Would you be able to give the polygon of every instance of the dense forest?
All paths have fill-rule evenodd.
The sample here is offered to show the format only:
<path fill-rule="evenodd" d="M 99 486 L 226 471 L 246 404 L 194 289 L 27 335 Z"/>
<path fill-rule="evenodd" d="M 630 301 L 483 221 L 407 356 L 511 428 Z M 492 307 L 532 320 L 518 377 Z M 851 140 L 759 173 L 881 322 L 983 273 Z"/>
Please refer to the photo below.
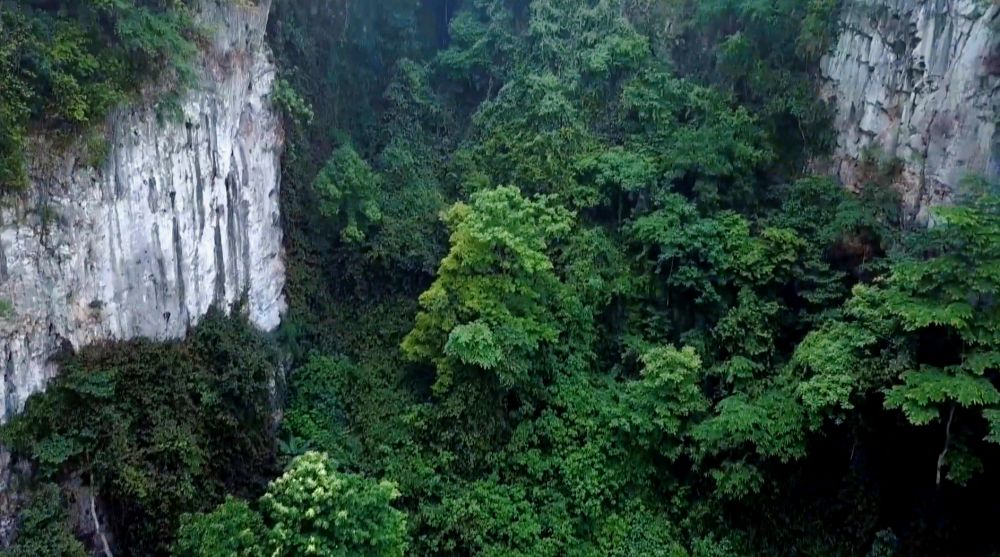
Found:
<path fill-rule="evenodd" d="M 290 306 L 280 330 L 267 337 L 241 318 L 213 311 L 184 341 L 115 343 L 64 356 L 61 375 L 0 436 L 34 470 L 15 542 L 3 556 L 172 555 L 179 557 L 298 556 L 872 556 L 1000 554 L 1000 540 L 991 528 L 1000 510 L 1000 195 L 997 183 L 969 175 L 955 204 L 935 208 L 929 223 L 915 217 L 892 186 L 901 164 L 873 149 L 862 162 L 863 187 L 849 191 L 819 169 L 832 148 L 831 111 L 816 92 L 817 62 L 837 33 L 837 0 L 275 0 L 267 37 L 280 73 L 272 99 L 282 111 L 287 139 L 281 188 Z M 0 180 L 7 189 L 25 188 L 22 154 L 28 133 L 94 134 L 94 157 L 101 157 L 100 122 L 109 109 L 134 97 L 153 65 L 178 76 L 158 101 L 169 112 L 172 95 L 182 93 L 202 36 L 187 2 L 151 0 L 0 0 L 5 44 L 0 46 Z M 73 534 L 71 488 L 83 483 L 104 501 L 103 547 L 87 547 Z"/>

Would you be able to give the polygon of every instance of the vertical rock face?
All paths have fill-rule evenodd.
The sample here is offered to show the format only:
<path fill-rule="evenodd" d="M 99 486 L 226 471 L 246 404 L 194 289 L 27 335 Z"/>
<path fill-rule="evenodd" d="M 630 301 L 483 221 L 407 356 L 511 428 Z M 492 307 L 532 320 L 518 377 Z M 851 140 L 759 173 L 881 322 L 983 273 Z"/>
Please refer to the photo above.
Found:
<path fill-rule="evenodd" d="M 252 3 L 205 0 L 199 16 L 212 38 L 201 59 L 201 80 L 181 101 L 183 117 L 162 121 L 152 106 L 123 110 L 110 117 L 111 147 L 107 161 L 100 168 L 89 168 L 76 148 L 57 152 L 40 143 L 30 156 L 31 187 L 27 195 L 4 206 L 0 215 L 0 364 L 0 422 L 19 412 L 28 396 L 42 388 L 57 371 L 49 359 L 55 352 L 105 340 L 144 337 L 163 339 L 178 338 L 214 304 L 228 306 L 244 298 L 250 319 L 263 329 L 276 328 L 284 308 L 282 244 L 278 194 L 282 128 L 269 100 L 274 74 L 263 40 L 270 0 Z"/>
<path fill-rule="evenodd" d="M 835 105 L 838 140 L 835 156 L 838 174 L 848 186 L 858 183 L 858 162 L 873 146 L 880 155 L 899 158 L 904 168 L 899 179 L 906 204 L 923 217 L 928 206 L 951 198 L 963 177 L 970 173 L 1000 175 L 1000 131 L 997 126 L 1000 115 L 1000 3 L 993 0 L 845 0 L 838 43 L 822 63 L 825 96 Z"/>

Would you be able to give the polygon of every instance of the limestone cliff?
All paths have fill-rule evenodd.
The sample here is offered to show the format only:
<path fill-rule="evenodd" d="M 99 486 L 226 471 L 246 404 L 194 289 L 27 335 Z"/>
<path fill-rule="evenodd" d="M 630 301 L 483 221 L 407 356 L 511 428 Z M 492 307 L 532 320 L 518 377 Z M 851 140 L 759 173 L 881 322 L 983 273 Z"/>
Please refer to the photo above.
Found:
<path fill-rule="evenodd" d="M 41 389 L 57 371 L 49 358 L 58 351 L 110 339 L 178 338 L 214 304 L 227 306 L 245 297 L 250 318 L 263 329 L 276 328 L 284 308 L 282 238 L 279 216 L 279 157 L 283 138 L 279 120 L 269 101 L 275 71 L 263 42 L 270 0 L 253 3 L 204 0 L 199 17 L 211 39 L 200 60 L 200 82 L 183 96 L 181 118 L 160 118 L 152 105 L 122 109 L 109 118 L 110 154 L 102 167 L 88 168 L 79 149 L 49 149 L 41 139 L 29 155 L 30 190 L 23 197 L 9 201 L 0 212 L 0 353 L 4 379 L 0 387 L 0 422 L 20 410 L 28 396 Z"/>
<path fill-rule="evenodd" d="M 822 60 L 823 91 L 836 110 L 837 145 L 835 155 L 836 172 L 848 186 L 857 183 L 858 162 L 867 149 L 875 147 L 881 156 L 898 157 L 904 166 L 899 180 L 906 204 L 922 217 L 929 205 L 951 199 L 965 174 L 1000 175 L 1000 44 L 1000 2 L 993 0 L 845 0 L 841 17 L 841 33 L 831 53 Z"/>

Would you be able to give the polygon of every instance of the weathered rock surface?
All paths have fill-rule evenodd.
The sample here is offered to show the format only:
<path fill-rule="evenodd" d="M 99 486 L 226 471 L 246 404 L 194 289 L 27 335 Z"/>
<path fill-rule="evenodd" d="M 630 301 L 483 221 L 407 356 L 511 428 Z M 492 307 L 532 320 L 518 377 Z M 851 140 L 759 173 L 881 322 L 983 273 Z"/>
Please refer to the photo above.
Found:
<path fill-rule="evenodd" d="M 1000 3 L 993 0 L 845 0 L 838 42 L 831 53 L 821 61 L 825 95 L 835 105 L 838 140 L 835 156 L 836 172 L 849 187 L 858 184 L 858 161 L 874 146 L 878 155 L 900 158 L 904 166 L 899 181 L 907 205 L 923 218 L 928 206 L 951 199 L 966 174 L 1000 175 L 1000 24 Z"/>
<path fill-rule="evenodd" d="M 163 121 L 152 106 L 123 109 L 109 118 L 112 144 L 107 162 L 101 168 L 88 168 L 79 149 L 51 150 L 40 144 L 28 161 L 32 185 L 28 193 L 0 210 L 0 370 L 0 422 L 22 409 L 25 400 L 57 373 L 49 358 L 63 348 L 76 348 L 103 340 L 143 337 L 162 339 L 178 338 L 214 304 L 228 306 L 246 297 L 246 310 L 254 323 L 267 330 L 277 326 L 283 309 L 284 270 L 279 212 L 279 157 L 283 139 L 280 123 L 269 99 L 275 72 L 263 42 L 270 0 L 255 6 L 205 0 L 200 17 L 213 37 L 201 60 L 202 78 L 182 99 L 183 119 Z"/>

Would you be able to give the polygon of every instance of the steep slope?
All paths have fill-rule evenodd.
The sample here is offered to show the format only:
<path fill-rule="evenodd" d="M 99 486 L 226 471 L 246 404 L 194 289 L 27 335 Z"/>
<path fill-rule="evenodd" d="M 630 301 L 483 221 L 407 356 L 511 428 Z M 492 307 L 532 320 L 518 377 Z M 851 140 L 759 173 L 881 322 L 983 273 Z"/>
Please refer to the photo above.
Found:
<path fill-rule="evenodd" d="M 929 205 L 951 198 L 963 177 L 969 173 L 1000 175 L 1000 42 L 1000 3 L 988 0 L 846 0 L 843 11 L 839 39 L 832 53 L 821 61 L 825 96 L 835 105 L 838 139 L 835 156 L 837 173 L 849 186 L 857 183 L 858 162 L 867 150 L 875 146 L 882 156 L 898 157 L 904 165 L 900 181 L 907 205 L 923 218 Z"/>
<path fill-rule="evenodd" d="M 4 375 L 0 390 L 0 422 L 9 418 L 57 372 L 49 358 L 59 350 L 111 339 L 178 338 L 214 304 L 230 305 L 244 298 L 252 322 L 265 329 L 276 328 L 283 310 L 284 269 L 279 211 L 279 158 L 284 136 L 269 99 L 275 71 L 262 42 L 271 0 L 256 4 L 204 1 L 199 16 L 212 38 L 201 59 L 201 79 L 182 99 L 183 118 L 178 121 L 159 119 L 153 106 L 123 109 L 110 117 L 111 147 L 107 162 L 99 168 L 86 167 L 79 149 L 55 150 L 39 139 L 29 156 L 30 191 L 0 212 L 0 296 L 6 311 L 0 321 L 0 350 Z"/>

